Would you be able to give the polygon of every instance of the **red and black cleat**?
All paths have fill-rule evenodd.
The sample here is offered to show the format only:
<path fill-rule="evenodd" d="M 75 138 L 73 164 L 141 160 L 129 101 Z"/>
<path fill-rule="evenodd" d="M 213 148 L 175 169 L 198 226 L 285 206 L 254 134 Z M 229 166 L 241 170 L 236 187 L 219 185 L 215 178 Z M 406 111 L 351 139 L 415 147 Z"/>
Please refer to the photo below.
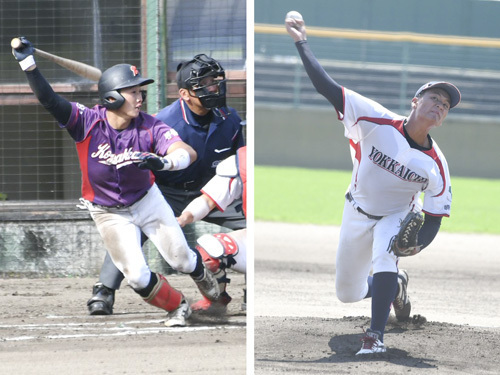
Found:
<path fill-rule="evenodd" d="M 221 314 L 225 313 L 227 309 L 227 305 L 229 304 L 232 299 L 228 294 L 228 293 L 224 291 L 220 295 L 217 301 L 214 302 L 204 297 L 200 300 L 192 304 L 191 306 L 191 310 L 199 313 L 210 314 Z"/>

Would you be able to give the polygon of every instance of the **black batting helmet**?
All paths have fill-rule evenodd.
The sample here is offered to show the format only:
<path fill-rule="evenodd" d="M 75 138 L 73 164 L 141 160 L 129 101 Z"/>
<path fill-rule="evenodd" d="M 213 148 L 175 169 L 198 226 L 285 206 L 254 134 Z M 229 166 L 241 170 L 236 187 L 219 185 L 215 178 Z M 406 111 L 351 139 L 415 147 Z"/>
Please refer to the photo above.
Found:
<path fill-rule="evenodd" d="M 155 80 L 141 77 L 139 70 L 135 66 L 128 64 L 117 64 L 103 72 L 98 84 L 98 89 L 99 95 L 102 105 L 108 109 L 117 109 L 121 107 L 126 99 L 119 93 L 120 89 L 139 85 L 141 86 L 153 83 Z M 110 102 L 110 98 L 116 99 Z"/>
<path fill-rule="evenodd" d="M 193 57 L 193 59 L 180 63 L 177 68 L 176 80 L 179 88 L 184 88 L 195 91 L 196 96 L 200 99 L 201 103 L 205 108 L 214 110 L 217 115 L 220 109 L 225 108 L 226 104 L 226 86 L 225 71 L 218 61 L 204 54 L 200 54 Z M 206 77 L 214 77 L 214 82 L 204 85 L 202 82 Z M 213 85 L 217 85 L 217 91 L 212 91 L 207 88 Z"/>

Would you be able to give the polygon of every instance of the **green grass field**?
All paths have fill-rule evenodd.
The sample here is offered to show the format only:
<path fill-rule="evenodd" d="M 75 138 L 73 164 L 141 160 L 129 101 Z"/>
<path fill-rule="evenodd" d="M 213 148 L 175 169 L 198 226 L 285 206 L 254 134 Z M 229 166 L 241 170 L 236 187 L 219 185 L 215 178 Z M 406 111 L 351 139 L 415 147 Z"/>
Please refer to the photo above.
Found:
<path fill-rule="evenodd" d="M 351 173 L 346 171 L 328 170 L 314 170 L 297 168 L 256 166 L 254 191 L 255 195 L 255 220 L 326 225 L 340 225 L 344 201 L 344 195 L 350 180 Z M 451 216 L 443 219 L 441 230 L 449 232 L 478 233 L 500 234 L 500 180 L 454 177 L 452 181 L 453 197 Z"/>

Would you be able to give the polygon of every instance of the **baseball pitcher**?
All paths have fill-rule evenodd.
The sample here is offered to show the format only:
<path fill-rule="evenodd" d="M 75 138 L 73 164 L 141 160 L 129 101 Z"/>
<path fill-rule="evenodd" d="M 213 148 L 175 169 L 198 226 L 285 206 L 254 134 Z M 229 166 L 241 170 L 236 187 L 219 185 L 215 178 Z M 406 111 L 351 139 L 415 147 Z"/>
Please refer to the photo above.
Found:
<path fill-rule="evenodd" d="M 410 317 L 411 306 L 407 291 L 408 275 L 406 271 L 398 269 L 398 257 L 415 255 L 431 243 L 439 229 L 442 217 L 449 217 L 452 197 L 448 167 L 445 157 L 436 143 L 429 135 L 431 129 L 441 126 L 449 111 L 460 102 L 460 92 L 453 84 L 445 82 L 429 82 L 418 89 L 411 101 L 411 113 L 406 117 L 393 113 L 377 103 L 339 84 L 328 75 L 315 58 L 308 45 L 305 23 L 299 13 L 285 18 L 286 29 L 294 41 L 306 71 L 314 86 L 334 107 L 343 124 L 353 152 L 353 170 L 351 182 L 346 193 L 342 224 L 336 260 L 336 295 L 343 302 L 350 303 L 372 297 L 372 314 L 370 327 L 365 331 L 359 355 L 385 352 L 384 332 L 392 304 L 398 320 L 406 320 Z M 423 191 L 425 195 L 422 207 L 419 198 Z M 426 215 L 423 221 L 421 211 Z"/>

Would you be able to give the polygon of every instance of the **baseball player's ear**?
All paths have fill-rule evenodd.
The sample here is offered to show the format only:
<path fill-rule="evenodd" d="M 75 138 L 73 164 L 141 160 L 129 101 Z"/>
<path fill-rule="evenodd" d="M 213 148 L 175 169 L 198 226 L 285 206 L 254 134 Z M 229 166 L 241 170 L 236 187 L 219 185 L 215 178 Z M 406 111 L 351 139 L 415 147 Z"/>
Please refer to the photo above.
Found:
<path fill-rule="evenodd" d="M 419 98 L 414 97 L 411 102 L 411 107 L 413 110 L 416 106 L 418 99 Z"/>
<path fill-rule="evenodd" d="M 188 89 L 182 88 L 180 89 L 179 90 L 179 96 L 185 101 L 189 101 L 189 97 L 190 97 Z"/>

